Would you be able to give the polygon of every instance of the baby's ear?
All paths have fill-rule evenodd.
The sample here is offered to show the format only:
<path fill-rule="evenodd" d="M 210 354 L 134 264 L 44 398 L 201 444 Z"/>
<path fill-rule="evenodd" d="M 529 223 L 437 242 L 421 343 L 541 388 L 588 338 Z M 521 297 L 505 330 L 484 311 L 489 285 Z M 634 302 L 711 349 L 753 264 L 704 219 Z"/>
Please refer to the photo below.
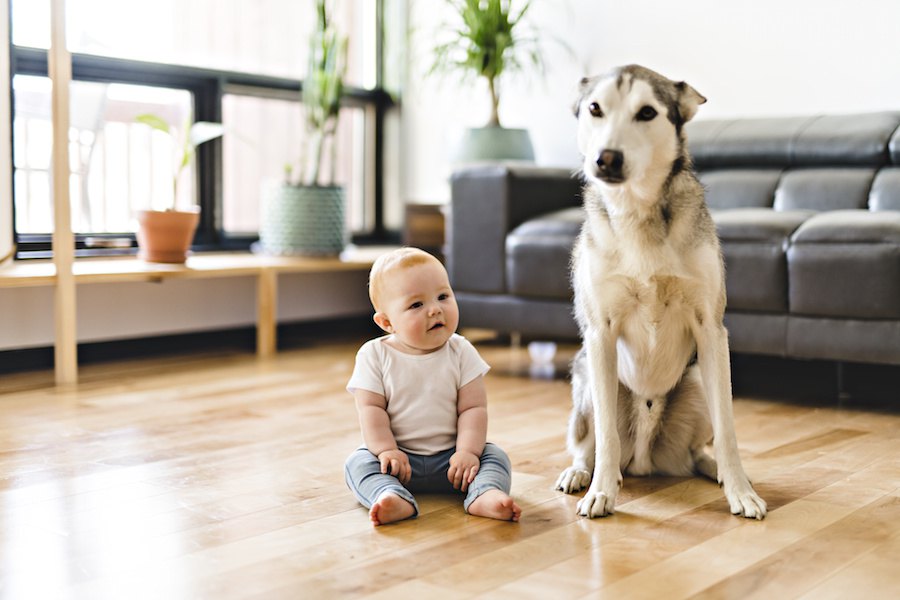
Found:
<path fill-rule="evenodd" d="M 381 312 L 376 312 L 373 316 L 374 322 L 383 330 L 388 333 L 391 333 L 392 327 L 387 315 Z"/>

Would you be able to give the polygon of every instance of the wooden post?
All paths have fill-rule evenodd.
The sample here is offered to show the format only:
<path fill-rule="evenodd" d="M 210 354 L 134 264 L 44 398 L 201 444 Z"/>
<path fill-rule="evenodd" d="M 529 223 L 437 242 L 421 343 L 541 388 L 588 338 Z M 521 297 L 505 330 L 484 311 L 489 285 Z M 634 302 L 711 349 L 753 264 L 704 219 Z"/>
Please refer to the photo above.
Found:
<path fill-rule="evenodd" d="M 271 267 L 264 267 L 259 271 L 257 286 L 257 357 L 262 358 L 272 357 L 276 352 L 277 348 L 277 271 Z"/>
<path fill-rule="evenodd" d="M 52 181 L 54 216 L 54 228 L 52 242 L 56 276 L 55 299 L 55 373 L 57 385 L 77 384 L 76 288 L 73 271 L 74 253 L 74 239 L 72 231 L 69 190 L 70 178 L 69 153 L 69 90 L 71 78 L 71 57 L 66 46 L 66 35 L 65 0 L 51 0 L 51 41 L 48 59 L 49 73 L 52 84 L 52 124 L 53 134 Z"/>
<path fill-rule="evenodd" d="M 0 269 L 11 264 L 15 254 L 14 233 L 12 222 L 13 209 L 12 204 L 12 169 L 10 120 L 11 110 L 9 93 L 0 94 L 0 134 L 3 138 L 0 142 Z M 0 86 L 7 91 L 10 85 L 10 60 L 8 44 L 4 43 L 0 49 Z M 9 40 L 9 24 L 7 18 L 1 18 L 0 23 L 0 39 Z M 5 15 L 9 14 L 9 0 L 0 0 L 0 11 Z"/>

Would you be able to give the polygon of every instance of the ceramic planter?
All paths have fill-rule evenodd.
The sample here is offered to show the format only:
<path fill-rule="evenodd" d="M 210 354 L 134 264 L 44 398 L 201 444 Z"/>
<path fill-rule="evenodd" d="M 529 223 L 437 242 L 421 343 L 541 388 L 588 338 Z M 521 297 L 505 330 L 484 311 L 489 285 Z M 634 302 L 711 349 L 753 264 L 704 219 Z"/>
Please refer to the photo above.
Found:
<path fill-rule="evenodd" d="M 263 253 L 279 255 L 320 256 L 338 256 L 344 248 L 347 240 L 344 212 L 344 188 L 333 186 L 308 186 L 270 185 L 264 191 L 264 199 L 259 248 Z"/>
<path fill-rule="evenodd" d="M 199 208 L 189 211 L 156 211 L 150 210 L 138 211 L 137 216 L 139 224 L 137 235 L 139 250 L 138 257 L 149 262 L 181 264 L 186 261 L 194 234 L 199 223 L 200 212 Z"/>
<path fill-rule="evenodd" d="M 527 129 L 513 129 L 496 126 L 488 127 L 467 129 L 460 143 L 454 160 L 459 163 L 467 163 L 483 161 L 515 160 L 520 161 L 533 161 L 535 156 Z"/>

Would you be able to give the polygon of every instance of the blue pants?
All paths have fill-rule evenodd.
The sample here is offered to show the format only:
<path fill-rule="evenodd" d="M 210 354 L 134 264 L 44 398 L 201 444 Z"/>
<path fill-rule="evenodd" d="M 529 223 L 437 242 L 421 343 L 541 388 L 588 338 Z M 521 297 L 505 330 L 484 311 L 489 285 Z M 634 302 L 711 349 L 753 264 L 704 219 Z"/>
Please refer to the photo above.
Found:
<path fill-rule="evenodd" d="M 345 479 L 348 486 L 362 505 L 369 509 L 384 492 L 391 492 L 412 504 L 415 510 L 414 517 L 420 511 L 412 493 L 448 493 L 463 494 L 458 490 L 454 489 L 447 476 L 454 448 L 429 456 L 424 456 L 407 453 L 412 474 L 405 488 L 395 476 L 382 473 L 379 459 L 364 447 L 360 447 L 349 456 L 345 464 Z M 463 507 L 468 511 L 469 505 L 485 491 L 497 489 L 509 494 L 511 483 L 511 470 L 509 458 L 501 448 L 487 442 L 480 458 L 480 467 L 473 481 L 469 485 Z"/>

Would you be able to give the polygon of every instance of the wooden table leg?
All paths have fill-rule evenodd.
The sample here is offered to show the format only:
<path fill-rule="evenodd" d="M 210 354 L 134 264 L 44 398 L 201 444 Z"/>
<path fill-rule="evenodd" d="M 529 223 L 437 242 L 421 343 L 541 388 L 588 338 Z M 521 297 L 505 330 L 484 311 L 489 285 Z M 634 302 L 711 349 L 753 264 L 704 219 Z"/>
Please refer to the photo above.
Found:
<path fill-rule="evenodd" d="M 277 349 L 277 274 L 274 269 L 263 268 L 258 275 L 257 292 L 257 355 L 261 358 L 273 356 Z"/>
<path fill-rule="evenodd" d="M 74 278 L 70 272 L 67 276 L 58 276 L 55 291 L 55 324 L 54 353 L 55 379 L 57 385 L 69 385 L 76 384 L 78 380 L 77 351 L 77 332 L 76 294 Z"/>

